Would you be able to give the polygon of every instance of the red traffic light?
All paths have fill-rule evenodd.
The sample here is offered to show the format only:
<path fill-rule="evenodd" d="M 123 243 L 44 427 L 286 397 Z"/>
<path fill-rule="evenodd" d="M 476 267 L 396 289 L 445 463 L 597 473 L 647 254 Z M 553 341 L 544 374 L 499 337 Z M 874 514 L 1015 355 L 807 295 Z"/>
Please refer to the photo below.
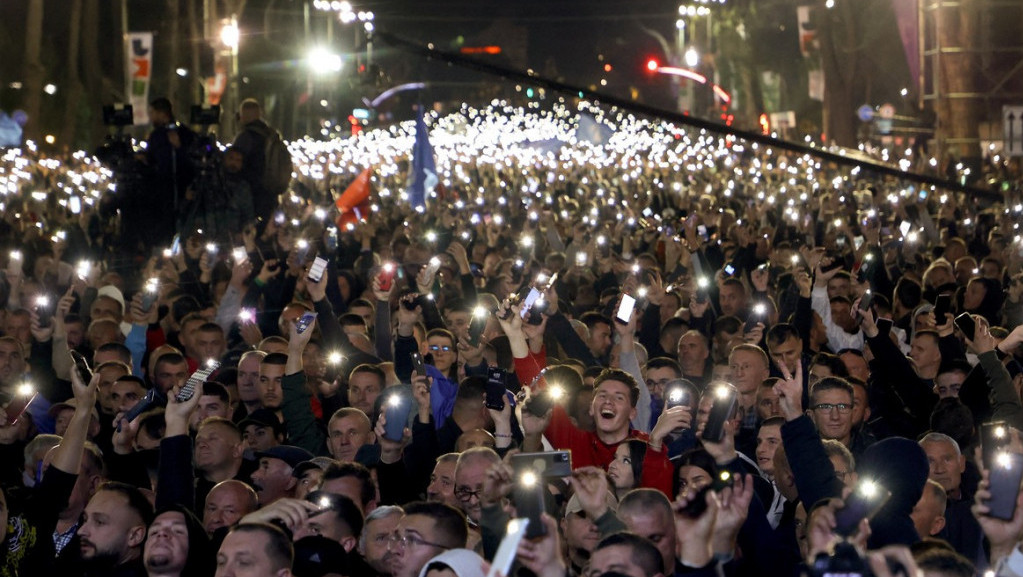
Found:
<path fill-rule="evenodd" d="M 660 67 L 659 63 L 656 59 L 652 58 L 647 61 L 646 65 L 647 69 L 651 72 L 656 72 Z"/>

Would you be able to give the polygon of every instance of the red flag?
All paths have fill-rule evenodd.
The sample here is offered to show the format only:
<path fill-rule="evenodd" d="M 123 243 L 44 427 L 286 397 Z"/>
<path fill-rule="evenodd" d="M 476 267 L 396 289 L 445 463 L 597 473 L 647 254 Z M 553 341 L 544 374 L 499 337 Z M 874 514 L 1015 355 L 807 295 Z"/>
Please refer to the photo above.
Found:
<path fill-rule="evenodd" d="M 370 180 L 371 172 L 369 167 L 360 173 L 357 177 L 337 199 L 335 205 L 340 213 L 336 221 L 338 228 L 343 229 L 349 224 L 353 225 L 358 221 L 363 221 L 368 218 L 370 211 L 369 197 L 370 193 Z"/>

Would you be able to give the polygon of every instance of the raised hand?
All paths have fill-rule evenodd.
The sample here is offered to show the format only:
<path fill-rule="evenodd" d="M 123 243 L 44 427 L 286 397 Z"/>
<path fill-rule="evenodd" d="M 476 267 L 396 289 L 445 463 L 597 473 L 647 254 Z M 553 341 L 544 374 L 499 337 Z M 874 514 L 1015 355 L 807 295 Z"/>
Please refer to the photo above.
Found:
<path fill-rule="evenodd" d="M 794 420 L 803 414 L 802 401 L 802 385 L 803 379 L 801 362 L 797 362 L 794 376 L 789 370 L 785 363 L 780 360 L 776 362 L 783 376 L 774 387 L 774 391 L 779 397 L 782 412 L 787 421 Z"/>

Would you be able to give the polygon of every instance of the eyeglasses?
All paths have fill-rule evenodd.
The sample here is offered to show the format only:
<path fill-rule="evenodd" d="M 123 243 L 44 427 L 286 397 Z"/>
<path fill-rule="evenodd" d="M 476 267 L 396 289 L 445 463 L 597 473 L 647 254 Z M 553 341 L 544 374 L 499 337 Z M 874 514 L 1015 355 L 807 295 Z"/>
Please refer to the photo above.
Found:
<path fill-rule="evenodd" d="M 430 345 L 429 350 L 434 352 L 441 351 L 446 352 L 450 352 L 452 351 L 452 347 L 448 346 Z"/>
<path fill-rule="evenodd" d="M 668 383 L 673 379 L 659 379 L 661 380 L 646 379 L 646 384 L 651 388 L 661 388 L 665 387 L 667 383 Z"/>
<path fill-rule="evenodd" d="M 417 536 L 409 534 L 402 535 L 398 533 L 392 533 L 388 539 L 388 547 L 392 547 L 399 549 L 403 549 L 411 547 L 416 547 L 425 545 L 442 549 L 449 548 L 440 544 L 427 541 Z"/>
<path fill-rule="evenodd" d="M 478 490 L 474 491 L 468 487 L 464 486 L 455 487 L 454 494 L 459 500 L 467 502 L 471 500 L 474 497 L 479 499 L 482 490 Z"/>
<path fill-rule="evenodd" d="M 830 412 L 836 409 L 841 414 L 849 413 L 853 407 L 852 404 L 840 403 L 835 404 L 829 403 L 821 403 L 813 406 L 812 409 L 823 412 Z"/>

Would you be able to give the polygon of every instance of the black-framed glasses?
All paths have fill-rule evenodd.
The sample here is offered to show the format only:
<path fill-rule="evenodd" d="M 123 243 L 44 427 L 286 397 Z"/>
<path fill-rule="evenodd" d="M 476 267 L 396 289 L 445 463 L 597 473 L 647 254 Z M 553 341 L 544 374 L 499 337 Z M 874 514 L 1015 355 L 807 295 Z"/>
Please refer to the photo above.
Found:
<path fill-rule="evenodd" d="M 482 490 L 473 490 L 468 487 L 464 486 L 455 487 L 454 494 L 459 500 L 467 502 L 471 500 L 474 496 L 479 500 Z"/>
<path fill-rule="evenodd" d="M 841 414 L 849 413 L 853 409 L 853 404 L 841 403 L 820 403 L 811 407 L 815 410 L 823 412 L 829 412 L 836 410 Z"/>
<path fill-rule="evenodd" d="M 444 345 L 430 345 L 429 350 L 434 352 L 441 351 L 446 352 L 450 352 L 453 350 L 452 347 Z"/>

